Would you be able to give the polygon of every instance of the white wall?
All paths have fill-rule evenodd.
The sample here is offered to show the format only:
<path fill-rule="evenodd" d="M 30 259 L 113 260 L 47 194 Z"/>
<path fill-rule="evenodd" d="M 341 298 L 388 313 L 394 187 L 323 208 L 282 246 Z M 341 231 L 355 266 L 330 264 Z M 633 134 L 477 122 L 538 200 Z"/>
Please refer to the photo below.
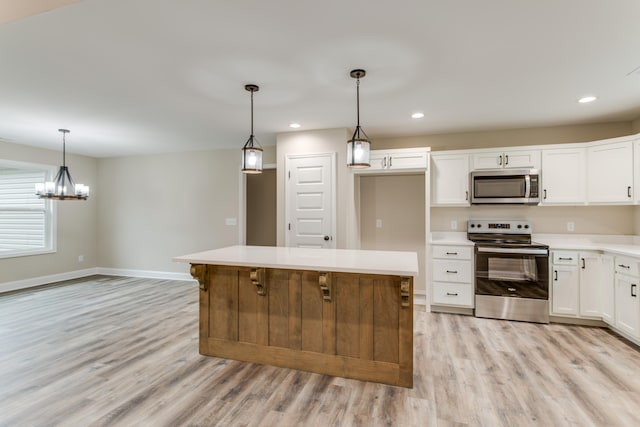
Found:
<path fill-rule="evenodd" d="M 101 193 L 97 178 L 97 159 L 67 153 L 67 165 L 75 181 L 91 186 L 92 196 L 86 201 L 55 201 L 57 212 L 57 249 L 56 253 L 0 259 L 0 283 L 19 281 L 45 276 L 55 275 L 72 271 L 81 270 L 98 266 L 96 238 L 97 234 L 97 198 L 93 195 Z M 41 164 L 57 167 L 63 162 L 61 152 L 8 143 L 0 141 L 0 158 L 8 160 Z M 84 255 L 84 262 L 78 262 L 78 255 Z"/>
<path fill-rule="evenodd" d="M 285 133 L 277 135 L 277 219 L 278 229 L 277 238 L 278 246 L 285 246 L 285 201 L 284 194 L 286 173 L 285 168 L 285 159 L 288 154 L 319 153 L 337 153 L 337 184 L 336 207 L 337 223 L 336 227 L 337 233 L 336 248 L 343 248 L 351 247 L 347 237 L 347 229 L 352 227 L 356 222 L 353 216 L 353 198 L 349 199 L 350 191 L 353 187 L 353 180 L 351 173 L 346 165 L 346 143 L 350 135 L 345 127 L 344 129 L 321 130 Z"/>

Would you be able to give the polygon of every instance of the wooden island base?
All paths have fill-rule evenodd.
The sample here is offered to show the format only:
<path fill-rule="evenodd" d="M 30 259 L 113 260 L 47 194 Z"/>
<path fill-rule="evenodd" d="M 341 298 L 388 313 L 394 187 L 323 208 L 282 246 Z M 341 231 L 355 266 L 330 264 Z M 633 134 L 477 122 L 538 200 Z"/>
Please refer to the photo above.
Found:
<path fill-rule="evenodd" d="M 413 277 L 370 274 L 214 265 L 192 263 L 191 274 L 200 282 L 199 350 L 204 355 L 226 358 L 407 387 L 413 386 Z"/>

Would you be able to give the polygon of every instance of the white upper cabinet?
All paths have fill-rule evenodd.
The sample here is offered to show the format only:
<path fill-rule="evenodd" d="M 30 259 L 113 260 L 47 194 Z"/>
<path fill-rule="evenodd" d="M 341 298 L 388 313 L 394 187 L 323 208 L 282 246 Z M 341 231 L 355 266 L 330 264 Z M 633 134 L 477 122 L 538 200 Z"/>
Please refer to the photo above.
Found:
<path fill-rule="evenodd" d="M 634 197 L 634 203 L 640 203 L 640 139 L 633 141 L 634 163 L 634 193 L 633 191 Z"/>
<path fill-rule="evenodd" d="M 452 154 L 441 154 L 435 153 L 431 155 L 432 161 L 431 184 L 432 191 L 431 198 L 431 204 L 434 206 L 469 206 L 469 171 L 469 155 L 464 153 Z"/>
<path fill-rule="evenodd" d="M 521 168 L 528 168 L 539 169 L 541 164 L 540 159 L 540 150 L 511 150 L 507 151 L 502 151 L 480 152 L 472 154 L 471 161 L 472 165 L 471 170 L 510 168 L 516 169 Z"/>
<path fill-rule="evenodd" d="M 412 148 L 408 149 L 384 150 L 372 150 L 370 154 L 370 161 L 371 167 L 366 169 L 359 170 L 358 173 L 365 173 L 369 171 L 408 170 L 424 171 L 428 169 L 428 149 L 420 148 Z"/>
<path fill-rule="evenodd" d="M 586 201 L 586 148 L 582 147 L 568 148 L 542 149 L 542 170 L 541 174 L 542 186 L 541 196 L 542 204 L 548 205 L 557 204 L 584 204 Z"/>
<path fill-rule="evenodd" d="M 613 143 L 592 146 L 587 149 L 587 168 L 588 172 L 587 185 L 587 199 L 589 203 L 605 203 L 628 204 L 633 203 L 633 141 Z"/>

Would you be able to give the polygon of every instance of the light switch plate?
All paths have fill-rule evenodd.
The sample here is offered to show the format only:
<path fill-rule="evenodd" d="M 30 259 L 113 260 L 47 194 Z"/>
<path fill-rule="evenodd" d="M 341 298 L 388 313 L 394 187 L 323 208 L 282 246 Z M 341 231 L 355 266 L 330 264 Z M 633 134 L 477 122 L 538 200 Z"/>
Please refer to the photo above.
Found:
<path fill-rule="evenodd" d="M 572 232 L 575 230 L 575 226 L 574 222 L 567 222 L 566 227 L 567 225 L 567 231 Z"/>
<path fill-rule="evenodd" d="M 450 226 L 451 230 L 457 230 L 457 225 L 458 227 L 457 220 L 451 220 Z"/>
<path fill-rule="evenodd" d="M 225 224 L 228 226 L 236 226 L 237 224 L 237 219 L 235 218 L 226 218 L 225 220 Z"/>
<path fill-rule="evenodd" d="M 380 219 L 376 219 L 376 228 L 382 228 L 382 220 Z"/>

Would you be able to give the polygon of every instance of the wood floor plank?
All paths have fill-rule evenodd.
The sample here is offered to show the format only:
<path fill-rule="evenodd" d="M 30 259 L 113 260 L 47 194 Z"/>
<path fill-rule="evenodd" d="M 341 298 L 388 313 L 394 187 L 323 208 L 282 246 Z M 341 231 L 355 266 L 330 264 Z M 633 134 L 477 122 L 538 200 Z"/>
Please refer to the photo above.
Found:
<path fill-rule="evenodd" d="M 606 330 L 592 327 L 532 324 L 414 311 L 414 389 L 410 389 L 198 355 L 198 285 L 187 282 L 96 276 L 59 286 L 0 295 L 0 426 L 205 426 L 214 425 L 237 426 L 515 426 L 640 426 L 640 374 L 640 353 L 637 347 Z M 310 309 L 305 303 L 305 286 L 301 288 L 301 310 Z M 299 298 L 291 289 L 282 298 Z M 301 345 L 305 347 L 304 324 Z"/>

